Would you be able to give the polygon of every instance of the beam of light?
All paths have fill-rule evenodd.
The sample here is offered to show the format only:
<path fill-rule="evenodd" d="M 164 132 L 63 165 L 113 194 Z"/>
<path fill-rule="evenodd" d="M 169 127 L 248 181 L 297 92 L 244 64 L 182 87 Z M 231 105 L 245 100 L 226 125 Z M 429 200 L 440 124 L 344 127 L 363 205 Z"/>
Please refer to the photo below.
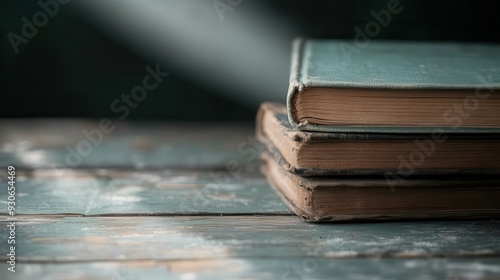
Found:
<path fill-rule="evenodd" d="M 263 7 L 245 0 L 231 11 L 226 11 L 222 22 L 211 0 L 188 1 L 184 0 L 154 0 L 146 1 L 124 0 L 86 0 L 74 2 L 79 9 L 111 34 L 145 56 L 167 62 L 178 70 L 201 83 L 222 93 L 227 93 L 233 98 L 255 105 L 265 100 L 277 100 L 284 101 L 288 84 L 291 25 L 287 22 Z"/>

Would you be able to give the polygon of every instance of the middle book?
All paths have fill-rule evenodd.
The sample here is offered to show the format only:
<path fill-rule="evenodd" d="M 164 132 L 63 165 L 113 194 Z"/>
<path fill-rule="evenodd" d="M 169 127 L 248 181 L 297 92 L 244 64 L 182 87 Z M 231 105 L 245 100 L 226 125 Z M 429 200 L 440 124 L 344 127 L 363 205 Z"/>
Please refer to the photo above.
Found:
<path fill-rule="evenodd" d="M 446 134 L 438 130 L 428 134 L 401 134 L 361 133 L 332 133 L 301 131 L 290 127 L 285 106 L 277 103 L 264 103 L 259 110 L 257 117 L 257 135 L 260 141 L 266 144 L 268 149 L 284 169 L 295 174 L 303 176 L 356 175 L 377 175 L 402 176 L 436 174 L 500 174 L 500 134 Z"/>

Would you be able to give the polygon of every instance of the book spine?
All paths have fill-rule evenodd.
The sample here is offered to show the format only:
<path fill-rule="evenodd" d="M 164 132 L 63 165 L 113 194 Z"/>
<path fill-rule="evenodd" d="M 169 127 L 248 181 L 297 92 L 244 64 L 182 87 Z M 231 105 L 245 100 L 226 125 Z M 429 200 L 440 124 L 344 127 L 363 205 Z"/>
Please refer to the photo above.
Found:
<path fill-rule="evenodd" d="M 294 106 L 294 101 L 295 97 L 298 92 L 302 91 L 304 86 L 301 81 L 301 74 L 302 62 L 303 48 L 305 40 L 302 38 L 298 38 L 294 40 L 292 45 L 291 66 L 291 70 L 290 74 L 289 85 L 287 96 L 287 108 L 288 118 L 293 127 L 297 127 L 301 125 L 297 122 L 296 113 Z"/>

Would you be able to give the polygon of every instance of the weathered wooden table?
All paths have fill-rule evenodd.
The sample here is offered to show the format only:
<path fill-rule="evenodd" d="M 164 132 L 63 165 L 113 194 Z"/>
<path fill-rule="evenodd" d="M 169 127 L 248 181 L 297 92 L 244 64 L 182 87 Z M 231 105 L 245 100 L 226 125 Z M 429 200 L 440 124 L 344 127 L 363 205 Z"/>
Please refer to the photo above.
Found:
<path fill-rule="evenodd" d="M 255 143 L 253 128 L 248 126 L 211 125 L 113 122 L 114 131 L 102 131 L 97 122 L 72 120 L 64 121 L 42 120 L 0 120 L 0 179 L 0 227 L 0 279 L 114 279 L 118 280 L 153 279 L 500 279 L 500 221 L 455 221 L 317 224 L 305 223 L 291 213 L 269 186 L 259 171 L 258 151 L 263 148 Z M 7 215 L 8 187 L 7 168 L 10 164 L 16 168 L 16 216 Z M 17 218 L 15 231 L 16 261 L 15 274 L 9 271 L 8 256 L 9 218 Z"/>

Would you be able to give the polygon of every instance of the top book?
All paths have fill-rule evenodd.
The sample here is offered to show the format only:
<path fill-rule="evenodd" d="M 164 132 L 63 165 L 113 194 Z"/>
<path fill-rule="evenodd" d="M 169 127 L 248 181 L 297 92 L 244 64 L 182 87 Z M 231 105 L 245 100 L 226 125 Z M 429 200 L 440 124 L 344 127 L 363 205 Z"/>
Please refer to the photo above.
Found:
<path fill-rule="evenodd" d="M 288 117 L 293 126 L 301 130 L 330 132 L 419 133 L 431 133 L 437 130 L 441 133 L 500 133 L 500 46 L 490 44 L 377 41 L 366 42 L 360 46 L 346 40 L 308 40 L 298 39 L 293 43 L 290 83 L 287 100 Z"/>

